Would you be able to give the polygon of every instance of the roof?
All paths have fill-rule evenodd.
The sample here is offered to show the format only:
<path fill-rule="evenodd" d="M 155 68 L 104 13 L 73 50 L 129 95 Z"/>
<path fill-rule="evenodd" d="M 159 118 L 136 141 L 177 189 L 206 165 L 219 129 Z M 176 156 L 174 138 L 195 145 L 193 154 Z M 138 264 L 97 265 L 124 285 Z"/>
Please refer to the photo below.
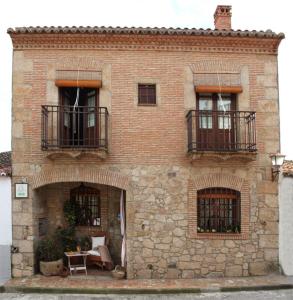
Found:
<path fill-rule="evenodd" d="M 62 27 L 61 26 L 55 27 L 54 26 L 48 27 L 38 27 L 16 27 L 15 29 L 11 28 L 7 29 L 7 33 L 12 34 L 108 34 L 131 35 L 174 35 L 197 36 L 211 36 L 234 37 L 268 38 L 273 38 L 282 39 L 285 37 L 284 33 L 275 33 L 271 30 L 261 31 L 251 30 L 253 31 L 245 30 L 224 30 L 212 29 L 178 28 L 136 27 L 98 27 L 96 26 L 92 27 L 88 26 L 84 27 L 85 26 L 75 27 L 77 26 L 69 27 L 68 26 Z"/>
<path fill-rule="evenodd" d="M 284 161 L 284 162 L 282 166 L 282 172 L 283 176 L 289 177 L 293 177 L 293 161 L 291 160 L 288 160 Z"/>
<path fill-rule="evenodd" d="M 11 151 L 6 151 L 8 152 L 1 152 L 0 155 L 0 175 L 3 176 L 10 176 L 12 171 L 11 164 Z"/>

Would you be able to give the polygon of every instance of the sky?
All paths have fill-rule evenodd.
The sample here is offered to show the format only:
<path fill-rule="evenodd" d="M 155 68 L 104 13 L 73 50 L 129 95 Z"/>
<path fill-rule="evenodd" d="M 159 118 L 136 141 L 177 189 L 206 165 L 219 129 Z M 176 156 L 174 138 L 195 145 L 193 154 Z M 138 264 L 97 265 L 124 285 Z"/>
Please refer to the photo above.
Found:
<path fill-rule="evenodd" d="M 169 27 L 214 29 L 213 15 L 217 5 L 232 5 L 232 29 L 265 30 L 270 29 L 277 33 L 284 32 L 286 36 L 279 48 L 279 94 L 281 122 L 281 153 L 286 155 L 286 159 L 293 159 L 293 113 L 293 98 L 291 90 L 292 80 L 293 61 L 292 57 L 293 51 L 293 21 L 291 7 L 291 0 L 202 0 L 123 0 L 52 0 L 48 1 L 34 0 L 2 0 L 0 4 L 0 139 L 0 152 L 11 150 L 11 126 L 12 48 L 12 44 L 9 36 L 6 32 L 8 27 L 39 26 L 102 26 Z"/>

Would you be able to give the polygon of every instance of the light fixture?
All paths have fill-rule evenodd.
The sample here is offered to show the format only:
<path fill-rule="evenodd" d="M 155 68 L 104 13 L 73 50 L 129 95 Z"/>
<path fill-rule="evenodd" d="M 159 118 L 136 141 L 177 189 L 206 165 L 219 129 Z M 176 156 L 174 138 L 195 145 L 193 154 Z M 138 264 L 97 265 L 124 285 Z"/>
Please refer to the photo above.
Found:
<path fill-rule="evenodd" d="M 284 161 L 285 155 L 283 155 L 279 153 L 274 153 L 276 154 L 271 154 L 270 156 L 272 164 L 272 181 L 276 181 L 275 180 L 280 172 L 280 168 L 282 165 Z"/>

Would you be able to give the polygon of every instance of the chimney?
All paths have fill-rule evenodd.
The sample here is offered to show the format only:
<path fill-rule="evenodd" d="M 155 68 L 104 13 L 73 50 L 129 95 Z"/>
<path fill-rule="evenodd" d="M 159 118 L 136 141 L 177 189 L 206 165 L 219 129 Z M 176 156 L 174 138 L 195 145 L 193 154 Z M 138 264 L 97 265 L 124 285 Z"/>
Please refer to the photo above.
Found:
<path fill-rule="evenodd" d="M 232 6 L 224 5 L 218 5 L 214 14 L 214 21 L 215 29 L 222 30 L 231 30 L 231 17 L 232 15 L 231 10 Z"/>

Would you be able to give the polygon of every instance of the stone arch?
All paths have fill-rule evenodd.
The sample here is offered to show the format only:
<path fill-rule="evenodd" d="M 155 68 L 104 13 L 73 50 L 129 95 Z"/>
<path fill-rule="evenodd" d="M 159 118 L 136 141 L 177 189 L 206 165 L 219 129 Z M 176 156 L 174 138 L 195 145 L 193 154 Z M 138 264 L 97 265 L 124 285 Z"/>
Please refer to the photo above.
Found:
<path fill-rule="evenodd" d="M 43 186 L 54 183 L 83 181 L 81 182 L 95 183 L 112 186 L 126 190 L 128 190 L 129 186 L 129 178 L 128 176 L 106 170 L 88 167 L 72 166 L 61 166 L 63 167 L 58 167 L 47 170 L 43 170 L 37 174 L 32 178 L 32 188 L 37 189 Z"/>
<path fill-rule="evenodd" d="M 205 238 L 202 234 L 198 235 L 197 230 L 197 191 L 203 189 L 211 187 L 222 187 L 231 189 L 239 191 L 241 194 L 241 234 L 229 235 L 229 238 L 234 239 L 247 239 L 249 232 L 250 201 L 249 190 L 249 185 L 248 181 L 243 178 L 234 175 L 218 173 L 216 174 L 210 174 L 198 176 L 194 178 L 189 180 L 188 187 L 188 215 L 189 231 L 190 237 L 199 238 L 223 239 L 227 239 L 227 235 L 223 234 L 205 234 Z"/>

